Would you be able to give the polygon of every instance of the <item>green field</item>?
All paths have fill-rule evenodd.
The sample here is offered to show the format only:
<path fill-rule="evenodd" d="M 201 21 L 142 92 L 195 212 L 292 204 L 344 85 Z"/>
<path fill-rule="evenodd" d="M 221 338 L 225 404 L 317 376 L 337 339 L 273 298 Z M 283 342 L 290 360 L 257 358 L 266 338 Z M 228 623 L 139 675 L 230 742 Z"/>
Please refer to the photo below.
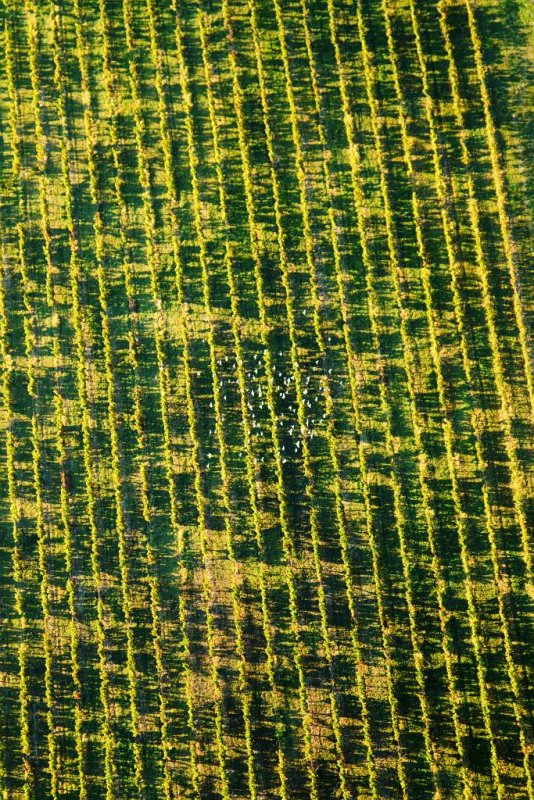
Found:
<path fill-rule="evenodd" d="M 534 11 L 528 0 L 0 0 L 0 800 L 417 800 L 534 799 L 534 364 Z"/>

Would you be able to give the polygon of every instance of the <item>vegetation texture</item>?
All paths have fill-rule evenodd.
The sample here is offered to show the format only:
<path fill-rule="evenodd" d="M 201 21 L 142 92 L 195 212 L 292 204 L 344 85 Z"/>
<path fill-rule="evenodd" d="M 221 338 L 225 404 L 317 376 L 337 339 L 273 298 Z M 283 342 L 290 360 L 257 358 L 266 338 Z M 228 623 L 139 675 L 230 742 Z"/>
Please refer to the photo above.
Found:
<path fill-rule="evenodd" d="M 331 800 L 534 799 L 534 386 L 531 331 L 534 311 L 533 8 L 516 0 L 0 0 L 0 800 Z"/>

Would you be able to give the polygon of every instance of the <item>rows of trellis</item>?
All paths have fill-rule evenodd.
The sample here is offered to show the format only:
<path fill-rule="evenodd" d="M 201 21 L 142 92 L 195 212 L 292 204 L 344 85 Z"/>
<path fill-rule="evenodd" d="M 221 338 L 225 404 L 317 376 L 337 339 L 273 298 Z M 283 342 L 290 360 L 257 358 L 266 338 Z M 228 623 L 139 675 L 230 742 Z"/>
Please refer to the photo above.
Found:
<path fill-rule="evenodd" d="M 499 132 L 480 20 L 498 7 L 469 0 L 211 0 L 207 3 L 147 0 L 2 0 L 0 124 L 1 525 L 0 794 L 3 798 L 311 798 L 534 798 L 532 543 L 534 385 L 528 328 L 533 299 L 528 277 L 528 206 L 523 201 L 520 128 Z"/>

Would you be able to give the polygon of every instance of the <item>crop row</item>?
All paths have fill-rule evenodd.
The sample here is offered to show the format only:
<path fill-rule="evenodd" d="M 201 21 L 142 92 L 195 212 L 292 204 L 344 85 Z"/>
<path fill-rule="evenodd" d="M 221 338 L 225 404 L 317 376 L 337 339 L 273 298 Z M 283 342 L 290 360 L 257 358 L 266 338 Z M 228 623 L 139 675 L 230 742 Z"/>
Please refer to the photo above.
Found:
<path fill-rule="evenodd" d="M 523 258 L 504 153 L 478 9 L 472 1 L 232 0 L 197 2 L 4 0 L 1 181 L 2 273 L 0 300 L 2 383 L 2 590 L 8 619 L 0 670 L 0 790 L 8 797 L 283 797 L 453 797 L 534 797 L 530 682 L 532 551 L 529 521 L 532 484 L 528 438 L 534 405 Z"/>

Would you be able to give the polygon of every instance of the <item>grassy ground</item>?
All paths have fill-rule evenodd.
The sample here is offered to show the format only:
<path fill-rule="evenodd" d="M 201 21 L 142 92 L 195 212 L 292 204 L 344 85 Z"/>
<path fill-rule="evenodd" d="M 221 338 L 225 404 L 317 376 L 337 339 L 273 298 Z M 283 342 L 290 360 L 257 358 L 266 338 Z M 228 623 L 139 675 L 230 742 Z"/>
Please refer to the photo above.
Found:
<path fill-rule="evenodd" d="M 483 0 L 2 0 L 0 79 L 0 619 L 0 796 L 7 799 L 232 798 L 534 799 L 534 653 L 532 559 L 534 508 L 532 315 L 533 308 L 532 12 L 527 2 Z"/>

